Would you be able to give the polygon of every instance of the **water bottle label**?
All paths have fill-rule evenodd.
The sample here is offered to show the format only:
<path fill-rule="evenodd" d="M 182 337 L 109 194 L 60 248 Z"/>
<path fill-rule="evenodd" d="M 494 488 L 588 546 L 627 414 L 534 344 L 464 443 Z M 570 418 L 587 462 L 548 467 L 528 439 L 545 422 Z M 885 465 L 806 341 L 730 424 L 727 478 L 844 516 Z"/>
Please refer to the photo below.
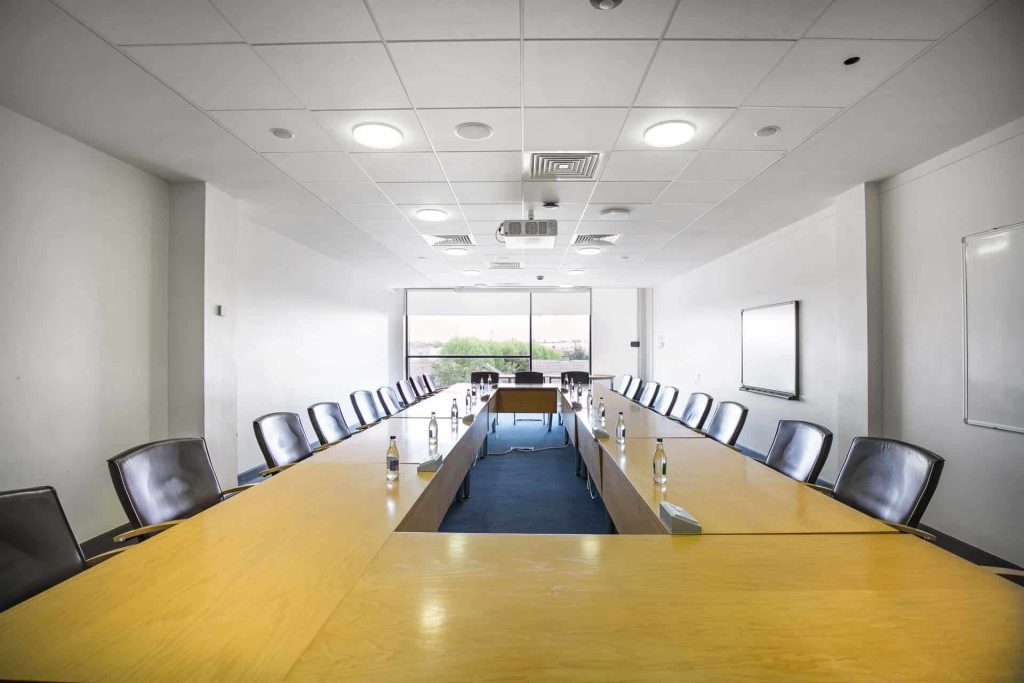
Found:
<path fill-rule="evenodd" d="M 389 458 L 387 465 L 389 471 L 397 471 L 399 468 L 399 463 L 398 459 L 394 458 Z"/>

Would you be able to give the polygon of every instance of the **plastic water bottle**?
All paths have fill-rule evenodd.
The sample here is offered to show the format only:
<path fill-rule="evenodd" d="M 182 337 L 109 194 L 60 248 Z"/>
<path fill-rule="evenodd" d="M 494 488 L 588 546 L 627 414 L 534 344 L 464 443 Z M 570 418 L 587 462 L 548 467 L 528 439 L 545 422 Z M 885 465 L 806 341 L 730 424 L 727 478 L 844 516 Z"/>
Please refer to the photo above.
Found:
<path fill-rule="evenodd" d="M 570 397 L 572 396 L 575 390 L 575 386 L 574 379 L 570 377 L 569 384 L 569 391 Z"/>
<path fill-rule="evenodd" d="M 577 403 L 581 402 L 582 398 L 582 390 L 583 386 L 582 383 L 576 384 L 576 401 Z"/>
<path fill-rule="evenodd" d="M 482 376 L 479 381 L 478 395 L 482 396 L 485 392 L 485 388 Z"/>
<path fill-rule="evenodd" d="M 605 423 L 606 416 L 606 412 L 603 397 L 599 399 L 599 404 L 598 413 L 599 419 L 602 425 Z"/>
<path fill-rule="evenodd" d="M 459 418 L 459 411 L 457 402 L 457 398 L 453 398 L 451 410 L 451 421 L 453 424 L 457 422 Z"/>
<path fill-rule="evenodd" d="M 618 412 L 618 419 L 616 427 L 616 436 L 617 442 L 621 445 L 625 443 L 626 433 L 626 427 L 623 416 L 623 412 Z"/>
<path fill-rule="evenodd" d="M 665 484 L 667 481 L 667 458 L 664 450 L 662 438 L 658 438 L 656 444 L 656 449 L 653 458 L 652 466 L 653 470 L 653 479 L 656 484 Z"/>
<path fill-rule="evenodd" d="M 438 443 L 438 424 L 436 418 L 435 413 L 431 411 L 431 416 L 428 425 L 428 442 L 430 447 L 436 447 Z"/>
<path fill-rule="evenodd" d="M 471 384 L 471 394 L 474 399 L 476 398 L 477 394 L 478 385 L 474 383 L 475 384 Z"/>
<path fill-rule="evenodd" d="M 386 479 L 390 481 L 399 480 L 399 462 L 400 458 L 395 435 L 391 436 L 386 455 Z"/>

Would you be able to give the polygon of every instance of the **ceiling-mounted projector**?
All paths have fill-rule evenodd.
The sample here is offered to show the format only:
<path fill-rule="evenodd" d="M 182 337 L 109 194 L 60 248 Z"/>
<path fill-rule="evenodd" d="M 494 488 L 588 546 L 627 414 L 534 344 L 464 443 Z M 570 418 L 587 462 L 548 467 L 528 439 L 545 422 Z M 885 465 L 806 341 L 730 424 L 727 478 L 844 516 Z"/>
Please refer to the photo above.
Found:
<path fill-rule="evenodd" d="M 498 234 L 501 235 L 507 248 L 512 249 L 550 249 L 555 247 L 557 235 L 557 220 L 533 220 L 507 220 L 502 222 L 498 229 Z"/>

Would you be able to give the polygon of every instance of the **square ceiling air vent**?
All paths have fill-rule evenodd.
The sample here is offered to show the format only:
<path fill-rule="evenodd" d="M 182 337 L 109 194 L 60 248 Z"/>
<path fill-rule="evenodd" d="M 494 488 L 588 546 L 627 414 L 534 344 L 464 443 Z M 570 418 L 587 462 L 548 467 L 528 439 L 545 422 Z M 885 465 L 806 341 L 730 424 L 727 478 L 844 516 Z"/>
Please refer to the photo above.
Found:
<path fill-rule="evenodd" d="M 471 235 L 464 234 L 452 235 L 433 235 L 426 234 L 422 235 L 429 245 L 435 247 L 468 246 L 475 246 Z"/>
<path fill-rule="evenodd" d="M 543 179 L 547 180 L 558 179 L 568 180 L 573 179 L 592 179 L 597 169 L 600 154 L 596 152 L 535 152 L 531 154 L 530 175 L 531 179 Z"/>
<path fill-rule="evenodd" d="M 609 246 L 614 245 L 621 235 L 617 234 L 576 234 L 571 243 L 572 246 L 583 245 L 604 245 Z"/>
<path fill-rule="evenodd" d="M 520 262 L 512 261 L 497 261 L 495 262 L 490 262 L 488 266 L 488 270 L 507 270 L 522 269 L 522 265 Z"/>

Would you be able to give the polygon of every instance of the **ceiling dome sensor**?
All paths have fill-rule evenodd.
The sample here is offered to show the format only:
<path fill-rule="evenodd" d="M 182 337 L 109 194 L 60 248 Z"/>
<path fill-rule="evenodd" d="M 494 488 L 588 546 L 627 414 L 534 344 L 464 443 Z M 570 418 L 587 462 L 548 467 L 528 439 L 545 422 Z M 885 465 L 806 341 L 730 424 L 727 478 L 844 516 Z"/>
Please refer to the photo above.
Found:
<path fill-rule="evenodd" d="M 294 138 L 295 136 L 294 132 L 290 130 L 285 128 L 276 127 L 270 129 L 270 133 L 276 137 L 283 139 L 290 140 Z"/>
<path fill-rule="evenodd" d="M 687 121 L 665 121 L 653 125 L 645 130 L 643 136 L 646 143 L 653 147 L 663 148 L 679 146 L 693 139 L 696 134 L 696 125 Z"/>
<path fill-rule="evenodd" d="M 493 133 L 493 129 L 489 125 L 478 122 L 466 122 L 458 125 L 455 129 L 456 136 L 466 140 L 475 141 L 487 139 L 491 137 Z"/>
<path fill-rule="evenodd" d="M 603 220 L 627 220 L 630 214 L 630 209 L 620 207 L 606 208 L 600 212 L 600 218 Z"/>
<path fill-rule="evenodd" d="M 622 0 L 590 0 L 592 6 L 599 10 L 608 10 L 616 8 L 621 4 Z"/>
<path fill-rule="evenodd" d="M 404 135 L 397 127 L 382 123 L 365 122 L 357 125 L 351 130 L 355 141 L 364 146 L 377 149 L 388 149 L 396 147 L 402 143 Z"/>
<path fill-rule="evenodd" d="M 781 128 L 777 126 L 771 125 L 770 126 L 766 126 L 759 129 L 754 133 L 755 136 L 760 138 L 769 137 L 773 136 L 780 132 Z"/>

